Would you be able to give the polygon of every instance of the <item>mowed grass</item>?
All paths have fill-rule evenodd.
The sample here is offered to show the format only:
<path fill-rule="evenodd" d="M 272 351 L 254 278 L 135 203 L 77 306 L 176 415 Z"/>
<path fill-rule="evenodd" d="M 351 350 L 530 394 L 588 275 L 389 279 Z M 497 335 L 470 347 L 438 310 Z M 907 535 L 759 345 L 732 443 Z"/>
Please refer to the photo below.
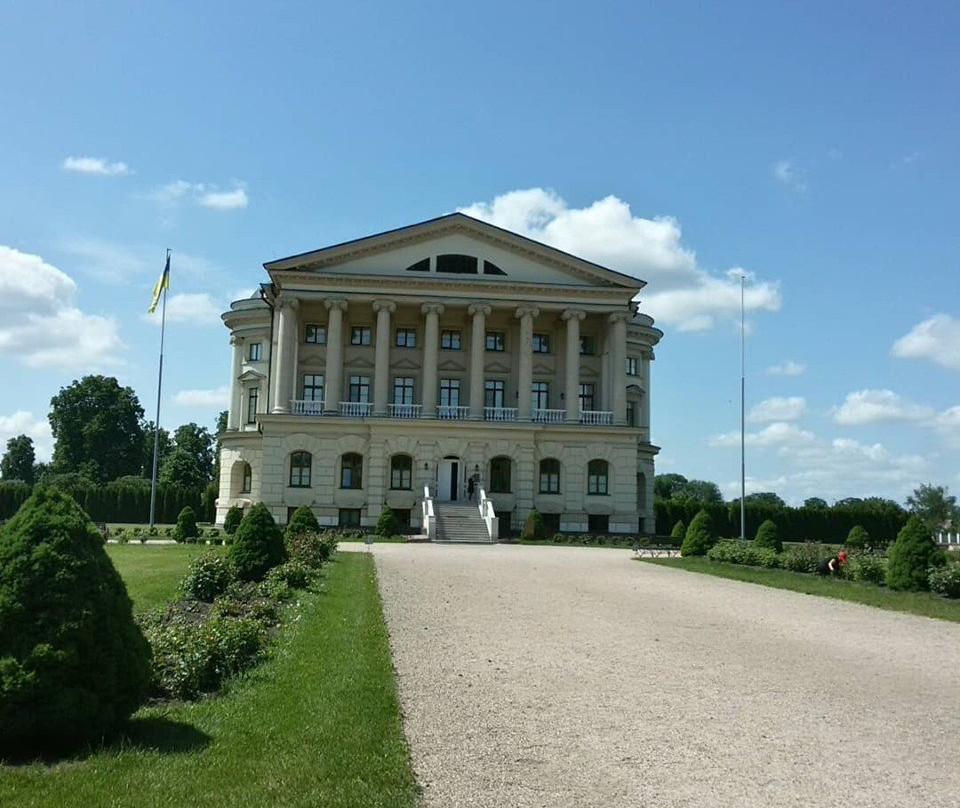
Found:
<path fill-rule="evenodd" d="M 843 580 L 783 570 L 758 568 L 716 562 L 700 557 L 680 558 L 644 558 L 640 561 L 741 581 L 808 594 L 854 602 L 882 609 L 907 613 L 949 621 L 960 622 L 960 601 L 945 599 L 927 592 L 899 592 L 867 583 Z"/>
<path fill-rule="evenodd" d="M 342 553 L 326 566 L 324 590 L 303 595 L 300 616 L 283 627 L 273 657 L 236 681 L 222 697 L 201 703 L 141 710 L 131 722 L 126 739 L 92 753 L 52 765 L 36 764 L 0 768 L 0 805 L 21 808 L 72 808 L 79 806 L 122 808 L 190 807 L 283 808 L 353 807 L 411 808 L 417 804 L 418 790 L 409 763 L 372 558 L 365 554 Z"/>
<path fill-rule="evenodd" d="M 223 547 L 214 548 L 204 545 L 173 544 L 165 545 L 142 545 L 138 543 L 123 545 L 106 545 L 107 553 L 124 580 L 133 603 L 135 614 L 161 607 L 175 596 L 177 585 L 186 573 L 190 562 L 200 555 L 211 552 L 223 552 Z"/>

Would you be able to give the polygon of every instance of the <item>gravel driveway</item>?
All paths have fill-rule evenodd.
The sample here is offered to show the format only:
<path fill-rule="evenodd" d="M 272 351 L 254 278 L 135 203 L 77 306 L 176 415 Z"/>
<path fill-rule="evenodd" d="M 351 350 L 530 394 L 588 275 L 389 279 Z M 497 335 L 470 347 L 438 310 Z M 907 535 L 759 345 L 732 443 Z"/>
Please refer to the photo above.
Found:
<path fill-rule="evenodd" d="M 424 789 L 424 806 L 552 806 L 960 806 L 960 626 L 638 563 L 627 550 L 410 544 L 375 546 L 374 550 L 415 772 Z"/>

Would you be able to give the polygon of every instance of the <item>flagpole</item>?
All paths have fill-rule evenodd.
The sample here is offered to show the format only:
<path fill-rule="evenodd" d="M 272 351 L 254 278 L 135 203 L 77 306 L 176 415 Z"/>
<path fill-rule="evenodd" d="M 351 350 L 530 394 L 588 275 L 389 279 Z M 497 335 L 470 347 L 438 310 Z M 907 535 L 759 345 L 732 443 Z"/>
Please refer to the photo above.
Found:
<path fill-rule="evenodd" d="M 744 285 L 745 277 L 742 273 L 740 277 L 741 283 L 741 414 L 741 497 L 740 501 L 741 511 L 741 539 L 745 540 L 746 536 L 745 521 L 745 332 L 744 309 Z"/>
<path fill-rule="evenodd" d="M 152 468 L 151 495 L 149 527 L 153 527 L 155 523 L 155 515 L 157 480 L 159 445 L 160 415 L 162 380 L 165 324 L 165 314 L 168 282 L 163 288 L 163 292 L 161 320 L 161 333 L 159 359 L 154 446 Z M 165 272 L 169 269 L 171 250 L 168 248 L 166 257 Z"/>

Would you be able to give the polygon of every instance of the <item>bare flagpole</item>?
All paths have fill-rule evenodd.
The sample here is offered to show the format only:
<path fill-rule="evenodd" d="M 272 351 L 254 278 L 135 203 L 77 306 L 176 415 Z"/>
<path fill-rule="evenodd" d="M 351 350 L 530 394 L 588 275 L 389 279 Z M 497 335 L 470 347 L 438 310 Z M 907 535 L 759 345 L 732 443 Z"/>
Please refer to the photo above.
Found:
<path fill-rule="evenodd" d="M 169 284 L 170 252 L 168 247 L 164 273 L 159 283 L 162 289 L 161 330 L 158 377 L 154 448 L 153 453 L 150 510 L 149 527 L 153 527 L 155 523 L 155 517 L 159 442 L 161 394 L 162 384 L 163 356 L 165 325 L 165 315 L 167 291 Z"/>
<path fill-rule="evenodd" d="M 740 277 L 741 283 L 741 414 L 741 499 L 740 503 L 741 515 L 741 539 L 746 540 L 745 517 L 745 330 L 744 307 L 744 287 L 745 277 L 742 273 Z"/>

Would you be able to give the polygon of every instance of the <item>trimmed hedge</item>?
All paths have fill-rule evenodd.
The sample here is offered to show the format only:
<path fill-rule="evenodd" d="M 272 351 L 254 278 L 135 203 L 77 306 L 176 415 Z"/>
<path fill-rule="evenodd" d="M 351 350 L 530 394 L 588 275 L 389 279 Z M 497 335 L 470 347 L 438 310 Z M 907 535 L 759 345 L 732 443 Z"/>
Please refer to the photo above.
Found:
<path fill-rule="evenodd" d="M 245 515 L 230 544 L 227 557 L 236 570 L 239 578 L 245 581 L 261 581 L 269 570 L 283 562 L 287 558 L 282 535 L 271 514 L 262 502 L 251 508 Z"/>
<path fill-rule="evenodd" d="M 898 535 L 896 541 L 889 552 L 889 563 L 886 577 L 888 586 L 894 590 L 921 591 L 929 589 L 929 571 L 932 566 L 942 566 L 944 559 L 942 552 L 937 548 L 930 530 L 918 516 L 911 516 L 907 523 Z"/>
<path fill-rule="evenodd" d="M 716 542 L 717 538 L 710 515 L 707 510 L 701 509 L 694 518 L 687 529 L 680 551 L 681 556 L 699 556 L 706 555 L 709 550 Z"/>
<path fill-rule="evenodd" d="M 768 519 L 759 526 L 753 542 L 755 547 L 771 550 L 776 553 L 782 552 L 783 548 L 776 523 L 772 519 Z"/>

